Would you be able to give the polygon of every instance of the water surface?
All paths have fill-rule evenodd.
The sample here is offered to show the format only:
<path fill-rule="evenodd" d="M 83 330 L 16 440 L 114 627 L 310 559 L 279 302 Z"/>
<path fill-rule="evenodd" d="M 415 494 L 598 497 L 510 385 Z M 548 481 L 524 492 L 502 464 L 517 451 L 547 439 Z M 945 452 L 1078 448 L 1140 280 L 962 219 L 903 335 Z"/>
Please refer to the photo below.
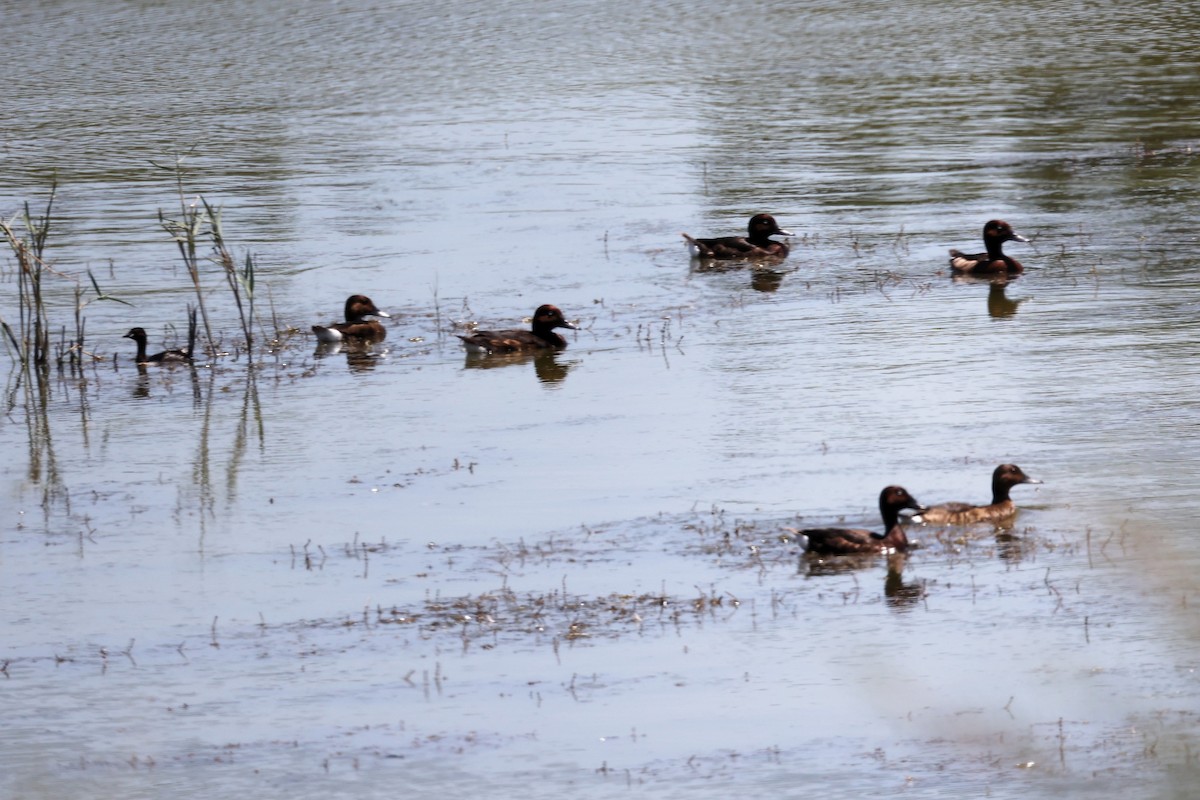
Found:
<path fill-rule="evenodd" d="M 1188 796 L 1197 778 L 1196 544 L 1189 534 L 1196 476 L 1196 363 L 1196 54 L 1180 45 L 1196 23 L 1176 5 L 1093 4 L 1021 13 L 1004 4 L 555 4 L 478 3 L 437 10 L 418 4 L 251 3 L 219 9 L 182 4 L 34 4 L 5 14 L 15 75 L 0 128 L 0 215 L 40 206 L 57 178 L 51 314 L 69 325 L 76 277 L 131 303 L 87 306 L 88 345 L 102 360 L 39 384 L 10 364 L 1 437 L 4 726 L 0 784 L 8 797 L 394 794 L 559 796 L 976 795 L 1023 797 Z M 138 372 L 122 334 L 137 323 L 159 344 L 177 342 L 193 290 L 157 215 L 179 213 L 178 158 L 186 204 L 200 194 L 222 206 L 229 240 L 257 258 L 262 327 L 282 342 L 188 370 Z M 924 546 L 890 569 L 882 558 L 839 570 L 803 562 L 781 529 L 837 521 L 874 527 L 879 489 L 900 482 L 923 501 L 986 500 L 991 468 L 1008 460 L 1046 481 L 1014 492 L 1022 510 L 1012 531 L 916 531 Z M 466 324 L 517 326 L 543 301 L 582 324 L 567 350 L 543 359 L 467 360 L 452 334 Z M 764 209 L 797 234 L 789 261 L 772 269 L 703 270 L 689 263 L 678 233 L 733 233 Z M 387 345 L 367 358 L 314 354 L 307 326 L 333 319 L 355 291 L 393 312 Z M 947 248 L 976 249 L 983 222 L 996 216 L 1034 241 L 1008 247 L 1029 271 L 1007 286 L 953 280 L 945 273 Z M 206 298 L 223 343 L 238 339 L 237 315 L 216 270 L 205 276 Z M 17 286 L 10 257 L 0 283 L 0 315 L 14 321 Z"/>

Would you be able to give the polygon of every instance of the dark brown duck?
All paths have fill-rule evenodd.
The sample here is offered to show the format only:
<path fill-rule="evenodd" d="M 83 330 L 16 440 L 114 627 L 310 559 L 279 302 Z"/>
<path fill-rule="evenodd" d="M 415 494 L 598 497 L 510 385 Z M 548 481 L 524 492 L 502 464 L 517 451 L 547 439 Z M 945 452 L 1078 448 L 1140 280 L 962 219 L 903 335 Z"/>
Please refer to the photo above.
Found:
<path fill-rule="evenodd" d="M 953 502 L 935 505 L 911 517 L 911 521 L 932 525 L 964 525 L 988 522 L 993 523 L 1000 522 L 1012 516 L 1017 510 L 1015 503 L 1010 499 L 1010 490 L 1015 486 L 1022 484 L 1042 484 L 1041 480 L 1029 476 L 1016 464 L 1001 464 L 993 471 L 992 486 L 992 503 L 988 505 L 976 505 L 960 502 Z"/>
<path fill-rule="evenodd" d="M 780 228 L 772 215 L 763 213 L 754 216 L 749 220 L 747 236 L 734 236 L 715 238 L 695 238 L 685 233 L 681 235 L 686 240 L 689 251 L 693 258 L 723 260 L 748 259 L 783 259 L 789 254 L 788 244 L 770 239 L 772 235 L 791 236 L 790 232 Z"/>
<path fill-rule="evenodd" d="M 974 254 L 965 254 L 955 249 L 949 250 L 951 267 L 955 272 L 969 274 L 1019 274 L 1025 269 L 1020 262 L 1003 253 L 1003 244 L 1009 241 L 1028 242 L 1028 238 L 1018 235 L 1008 223 L 1002 220 L 991 220 L 986 223 L 982 233 L 986 252 Z"/>
<path fill-rule="evenodd" d="M 533 315 L 530 330 L 519 330 L 477 331 L 469 335 L 458 335 L 468 351 L 480 353 L 507 353 L 538 350 L 548 348 L 562 349 L 568 345 L 566 339 L 555 332 L 554 328 L 578 329 L 578 326 L 566 320 L 562 312 L 558 307 L 546 304 L 537 308 Z"/>
<path fill-rule="evenodd" d="M 363 295 L 352 295 L 346 301 L 344 308 L 345 322 L 332 324 L 328 326 L 313 325 L 312 329 L 320 343 L 332 343 L 353 340 L 364 342 L 379 342 L 385 340 L 387 332 L 382 323 L 375 319 L 367 319 L 372 316 L 388 318 L 390 315 L 378 309 L 371 299 Z"/>
<path fill-rule="evenodd" d="M 897 486 L 888 486 L 880 493 L 879 504 L 884 530 L 883 534 L 865 529 L 835 528 L 796 529 L 794 533 L 806 539 L 805 550 L 811 554 L 838 555 L 889 552 L 901 552 L 907 549 L 909 544 L 905 533 L 899 522 L 900 511 L 906 509 L 920 511 L 926 510 L 904 488 Z"/>
<path fill-rule="evenodd" d="M 134 340 L 137 346 L 137 352 L 135 358 L 137 364 L 165 364 L 188 363 L 193 360 L 187 351 L 176 349 L 170 349 L 151 355 L 146 354 L 148 338 L 145 330 L 140 327 L 133 327 L 121 338 L 129 338 Z"/>

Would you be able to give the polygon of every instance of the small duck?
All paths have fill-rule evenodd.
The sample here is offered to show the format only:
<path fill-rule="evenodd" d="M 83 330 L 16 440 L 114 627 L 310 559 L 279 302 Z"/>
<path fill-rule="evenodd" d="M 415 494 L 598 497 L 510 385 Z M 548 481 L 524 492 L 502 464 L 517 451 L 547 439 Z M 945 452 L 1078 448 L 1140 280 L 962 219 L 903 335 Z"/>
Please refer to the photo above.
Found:
<path fill-rule="evenodd" d="M 348 339 L 366 342 L 380 342 L 386 338 L 387 332 L 383 325 L 377 320 L 367 320 L 369 316 L 389 318 L 389 314 L 378 309 L 371 299 L 363 295 L 352 295 L 346 300 L 344 313 L 346 322 L 327 326 L 313 325 L 312 329 L 320 343 L 342 342 Z"/>
<path fill-rule="evenodd" d="M 834 555 L 901 552 L 908 548 L 908 541 L 905 532 L 899 523 L 900 511 L 906 509 L 921 511 L 926 509 L 903 488 L 898 486 L 888 486 L 880 493 L 879 504 L 885 532 L 881 534 L 866 529 L 822 528 L 791 530 L 797 535 L 807 538 L 806 552 L 811 554 Z"/>
<path fill-rule="evenodd" d="M 748 233 L 746 237 L 737 236 L 703 239 L 697 239 L 685 233 L 681 234 L 686 241 L 692 258 L 724 260 L 745 259 L 783 259 L 789 254 L 789 248 L 787 244 L 769 239 L 773 235 L 792 236 L 790 232 L 779 227 L 774 217 L 769 214 L 761 213 L 752 217 L 748 224 Z"/>
<path fill-rule="evenodd" d="M 1028 239 L 1017 234 L 1007 222 L 1000 220 L 991 220 L 986 223 L 982 233 L 986 252 L 971 255 L 965 254 L 955 249 L 949 250 L 951 267 L 955 272 L 974 274 L 1019 274 L 1025 269 L 1020 263 L 1002 252 L 1002 245 L 1008 241 L 1028 242 Z"/>
<path fill-rule="evenodd" d="M 146 351 L 148 338 L 145 330 L 140 327 L 134 327 L 121 337 L 136 341 L 137 349 L 135 360 L 136 364 L 172 364 L 189 363 L 193 360 L 188 352 L 177 349 L 166 350 L 152 355 L 147 355 Z"/>
<path fill-rule="evenodd" d="M 469 335 L 458 335 L 468 351 L 480 353 L 507 353 L 537 350 L 547 348 L 565 348 L 568 342 L 560 335 L 554 332 L 555 327 L 577 330 L 578 326 L 566 320 L 561 310 L 554 305 L 542 305 L 535 310 L 532 320 L 531 330 L 477 331 Z"/>
<path fill-rule="evenodd" d="M 985 522 L 994 523 L 1000 522 L 1012 516 L 1018 510 L 1009 495 L 1011 488 L 1020 484 L 1042 484 L 1041 480 L 1026 475 L 1020 467 L 1014 464 L 1001 464 L 993 471 L 992 484 L 993 499 L 990 505 L 980 506 L 959 502 L 953 502 L 936 505 L 910 517 L 911 521 L 931 525 L 966 525 Z"/>

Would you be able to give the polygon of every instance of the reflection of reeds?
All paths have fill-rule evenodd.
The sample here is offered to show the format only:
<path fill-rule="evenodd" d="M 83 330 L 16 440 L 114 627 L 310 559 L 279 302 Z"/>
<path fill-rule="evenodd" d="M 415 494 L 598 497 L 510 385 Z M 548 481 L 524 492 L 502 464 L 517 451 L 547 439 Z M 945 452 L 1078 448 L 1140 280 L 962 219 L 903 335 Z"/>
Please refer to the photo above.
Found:
<path fill-rule="evenodd" d="M 70 498 L 58 467 L 50 422 L 50 408 L 53 391 L 49 369 L 52 351 L 52 324 L 44 279 L 48 276 L 67 277 L 53 269 L 45 259 L 45 249 L 50 233 L 56 186 L 52 184 L 43 214 L 36 218 L 26 202 L 20 222 L 0 220 L 0 230 L 16 259 L 18 319 L 15 327 L 0 316 L 5 344 L 10 350 L 18 367 L 14 372 L 16 382 L 6 394 L 6 414 L 21 404 L 27 428 L 29 453 L 28 480 L 42 488 L 41 505 L 48 523 L 52 505 L 61 502 L 66 513 L 71 514 Z M 84 355 L 85 309 L 89 301 L 84 299 L 84 288 L 75 280 L 74 297 L 74 339 L 68 339 L 66 325 L 60 326 L 56 361 L 60 368 L 69 363 L 73 371 L 82 366 Z M 120 301 L 103 293 L 90 270 L 88 274 L 97 299 Z"/>
<path fill-rule="evenodd" d="M 216 428 L 228 419 L 218 411 L 217 400 L 222 393 L 216 386 L 217 370 L 209 370 L 206 382 L 202 386 L 196 370 L 192 370 L 194 402 L 197 410 L 203 408 L 203 413 L 199 417 L 195 454 L 191 461 L 191 481 L 195 494 L 181 489 L 176 515 L 180 517 L 195 512 L 200 539 L 199 548 L 204 551 L 208 521 L 215 516 L 219 493 L 214 469 L 224 462 L 226 501 L 231 505 L 236 501 L 240 477 L 248 448 L 256 441 L 261 451 L 265 446 L 266 434 L 265 419 L 257 388 L 256 370 L 252 363 L 248 363 L 245 374 L 244 395 L 229 453 L 222 457 L 215 455 L 219 442 Z"/>

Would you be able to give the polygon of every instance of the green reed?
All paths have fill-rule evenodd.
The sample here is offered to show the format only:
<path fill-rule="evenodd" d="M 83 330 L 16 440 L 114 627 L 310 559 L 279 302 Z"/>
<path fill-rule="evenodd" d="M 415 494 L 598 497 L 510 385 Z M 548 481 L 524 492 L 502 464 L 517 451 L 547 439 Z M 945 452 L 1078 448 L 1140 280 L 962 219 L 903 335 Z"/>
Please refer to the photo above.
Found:
<path fill-rule="evenodd" d="M 22 219 L 27 237 L 23 237 L 14 230 L 12 222 L 0 220 L 0 231 L 12 250 L 18 268 L 18 324 L 16 333 L 7 321 L 0 319 L 0 323 L 21 364 L 47 364 L 50 348 L 49 332 L 50 328 L 43 292 L 43 277 L 50 271 L 44 259 L 45 245 L 49 235 L 51 214 L 55 197 L 56 186 L 52 185 L 44 214 L 39 218 L 35 218 L 26 202 Z"/>
<path fill-rule="evenodd" d="M 173 166 L 161 166 L 174 171 L 180 206 L 180 216 L 172 219 L 159 210 L 159 222 L 176 243 L 195 292 L 199 314 L 203 324 L 208 351 L 215 355 L 217 351 L 205 301 L 201 275 L 201 247 L 206 241 L 211 244 L 211 252 L 205 257 L 220 266 L 237 308 L 247 353 L 253 348 L 255 269 L 253 257 L 248 253 L 240 269 L 228 245 L 222 228 L 221 209 L 212 205 L 202 195 L 189 202 L 185 196 L 182 161 L 178 159 Z"/>
<path fill-rule="evenodd" d="M 5 344 L 15 352 L 17 361 L 24 366 L 48 367 L 51 359 L 51 337 L 52 325 L 46 298 L 44 281 L 49 276 L 74 281 L 74 337 L 68 340 L 65 326 L 61 326 L 55 361 L 61 367 L 68 363 L 74 368 L 81 366 L 86 355 L 84 344 L 86 321 L 83 311 L 91 301 L 106 300 L 128 304 L 118 298 L 105 294 L 90 269 L 87 274 L 96 297 L 85 300 L 86 289 L 78 280 L 55 270 L 45 258 L 46 245 L 50 234 L 53 208 L 57 187 L 56 182 L 51 184 L 45 210 L 40 217 L 35 217 L 26 201 L 23 214 L 15 221 L 0 220 L 0 232 L 9 246 L 17 263 L 18 320 L 16 330 L 0 315 L 0 326 L 6 335 Z"/>
<path fill-rule="evenodd" d="M 255 268 L 253 257 L 247 253 L 242 267 L 240 271 L 226 243 L 221 224 L 221 210 L 212 206 L 201 197 L 209 222 L 209 231 L 212 237 L 214 246 L 214 260 L 221 266 L 238 311 L 247 352 L 251 351 L 253 343 Z"/>

